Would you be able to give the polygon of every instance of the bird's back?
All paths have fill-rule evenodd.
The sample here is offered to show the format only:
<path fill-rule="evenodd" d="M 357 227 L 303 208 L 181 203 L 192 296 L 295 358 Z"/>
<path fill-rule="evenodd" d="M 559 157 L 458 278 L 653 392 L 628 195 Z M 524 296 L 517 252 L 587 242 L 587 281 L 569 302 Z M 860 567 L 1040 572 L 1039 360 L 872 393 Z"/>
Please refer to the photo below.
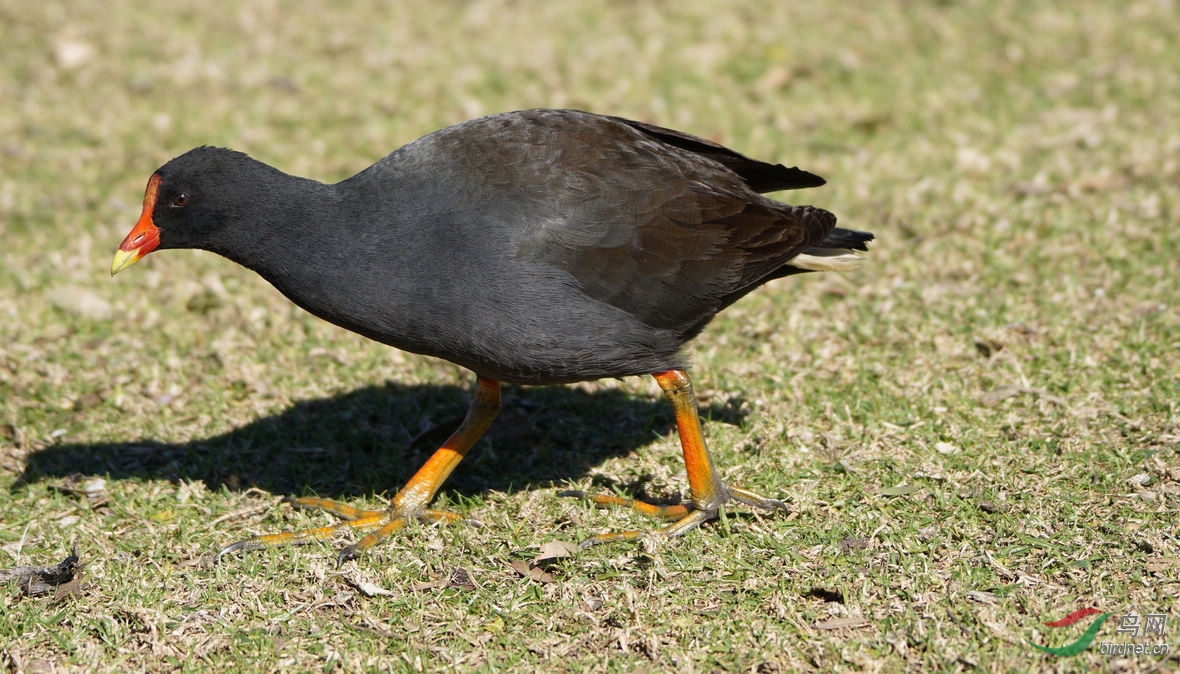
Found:
<path fill-rule="evenodd" d="M 685 366 L 680 350 L 721 309 L 776 275 L 791 258 L 824 240 L 835 226 L 835 217 L 819 208 L 790 206 L 759 195 L 761 191 L 823 184 L 821 179 L 807 172 L 752 160 L 707 141 L 658 127 L 576 111 L 534 110 L 492 116 L 449 127 L 412 142 L 339 186 L 360 251 L 340 282 L 372 297 L 342 310 L 315 311 L 327 319 L 400 348 L 447 358 L 490 378 L 519 383 L 553 383 L 655 372 Z"/>

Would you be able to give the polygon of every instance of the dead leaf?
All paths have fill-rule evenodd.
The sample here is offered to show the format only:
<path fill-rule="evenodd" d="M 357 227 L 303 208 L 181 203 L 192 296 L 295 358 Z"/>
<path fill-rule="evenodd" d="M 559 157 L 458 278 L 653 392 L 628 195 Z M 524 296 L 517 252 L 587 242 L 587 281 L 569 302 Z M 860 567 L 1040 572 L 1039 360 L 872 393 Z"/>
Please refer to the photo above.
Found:
<path fill-rule="evenodd" d="M 50 488 L 68 494 L 85 496 L 92 508 L 98 508 L 107 504 L 109 497 L 105 491 L 106 481 L 103 477 L 93 477 L 86 480 L 81 474 L 73 474 L 68 476 L 59 484 L 50 486 Z"/>
<path fill-rule="evenodd" d="M 531 563 L 535 565 L 543 561 L 557 559 L 574 555 L 579 549 L 577 545 L 562 541 L 548 541 L 540 546 L 539 552 L 533 559 Z"/>
<path fill-rule="evenodd" d="M 80 574 L 75 574 L 71 579 L 60 585 L 57 585 L 54 591 L 54 601 L 55 603 L 64 601 L 68 599 L 78 598 L 82 596 L 82 589 L 80 579 Z"/>
<path fill-rule="evenodd" d="M 470 591 L 477 589 L 477 586 L 469 572 L 465 569 L 460 567 L 454 570 L 448 582 L 447 586 Z"/>
<path fill-rule="evenodd" d="M 979 501 L 976 506 L 985 513 L 994 514 L 1006 512 L 1008 508 L 1006 506 L 989 501 Z"/>
<path fill-rule="evenodd" d="M 74 70 L 94 60 L 97 54 L 96 48 L 90 43 L 86 41 L 72 31 L 67 31 L 59 35 L 52 40 L 52 51 L 56 64 L 63 70 Z"/>
<path fill-rule="evenodd" d="M 842 552 L 847 553 L 856 550 L 869 549 L 872 545 L 871 539 L 866 537 L 848 537 L 839 542 L 839 546 Z"/>
<path fill-rule="evenodd" d="M 1166 571 L 1174 567 L 1180 567 L 1180 559 L 1176 558 L 1165 558 L 1161 559 L 1150 559 L 1145 562 L 1145 570 L 1150 573 L 1157 573 Z"/>
<path fill-rule="evenodd" d="M 83 411 L 100 405 L 104 400 L 103 395 L 99 392 L 93 390 L 85 393 L 74 401 L 74 411 Z"/>
<path fill-rule="evenodd" d="M 550 573 L 539 567 L 520 560 L 515 560 L 509 563 L 511 568 L 524 578 L 528 578 L 536 582 L 548 584 L 556 582 L 555 577 Z"/>
<path fill-rule="evenodd" d="M 313 610 L 322 608 L 345 607 L 354 599 L 355 593 L 348 591 L 340 591 L 330 597 L 324 597 L 314 602 L 309 608 Z"/>
<path fill-rule="evenodd" d="M 993 593 L 984 591 L 969 591 L 965 594 L 967 598 L 974 601 L 985 604 L 993 605 L 997 603 L 997 597 Z"/>
<path fill-rule="evenodd" d="M 102 296 L 91 290 L 78 286 L 61 286 L 48 291 L 48 298 L 51 304 L 65 312 L 97 321 L 104 321 L 109 319 L 113 313 L 112 306 Z"/>
<path fill-rule="evenodd" d="M 814 627 L 821 630 L 835 630 L 860 627 L 870 625 L 869 621 L 862 616 L 849 616 L 847 617 L 837 618 L 816 623 Z"/>
<path fill-rule="evenodd" d="M 1052 403 L 1064 406 L 1066 401 L 1059 397 L 1049 394 L 1046 389 L 1021 386 L 1001 386 L 982 395 L 981 402 L 987 406 L 993 406 L 1007 399 L 1023 394 L 1029 394 Z"/>
<path fill-rule="evenodd" d="M 988 358 L 1004 348 L 1004 343 L 998 340 L 984 337 L 974 338 L 974 346 L 983 358 Z"/>
<path fill-rule="evenodd" d="M 367 597 L 382 596 L 390 596 L 395 593 L 386 589 L 356 574 L 343 575 L 344 582 L 360 592 L 363 595 Z"/>
<path fill-rule="evenodd" d="M 47 594 L 55 588 L 75 581 L 82 568 L 75 550 L 72 550 L 69 556 L 55 566 L 29 567 L 16 567 L 8 569 L 0 569 L 0 582 L 9 582 L 15 579 L 27 596 L 33 597 Z M 80 592 L 80 584 L 71 586 L 68 592 Z"/>

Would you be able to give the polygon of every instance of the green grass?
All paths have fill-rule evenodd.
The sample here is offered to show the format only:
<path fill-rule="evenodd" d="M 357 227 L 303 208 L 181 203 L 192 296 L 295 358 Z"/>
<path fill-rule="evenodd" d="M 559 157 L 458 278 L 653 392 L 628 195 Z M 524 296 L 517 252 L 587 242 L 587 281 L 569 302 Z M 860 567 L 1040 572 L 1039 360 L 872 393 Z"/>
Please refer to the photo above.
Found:
<path fill-rule="evenodd" d="M 433 2 L 310 8 L 302 3 L 0 3 L 0 405 L 0 568 L 57 563 L 75 545 L 85 567 L 79 596 L 30 599 L 13 584 L 0 591 L 0 664 L 19 671 L 391 670 L 574 671 L 1171 671 L 1179 668 L 1180 476 L 1180 210 L 1180 71 L 1173 66 L 1180 15 L 1170 2 L 1038 2 L 654 3 Z M 439 498 L 485 526 L 415 527 L 336 571 L 337 542 L 230 557 L 212 566 L 211 551 L 241 537 L 331 521 L 278 504 L 281 494 L 317 493 L 379 508 L 462 415 L 473 377 L 454 366 L 375 345 L 301 313 L 255 275 L 206 253 L 164 252 L 109 280 L 110 255 L 138 215 L 144 182 L 158 165 L 197 144 L 231 145 L 294 174 L 337 181 L 425 132 L 481 114 L 536 106 L 576 107 L 669 125 L 826 176 L 828 187 L 789 197 L 821 205 L 879 238 L 862 271 L 779 280 L 730 308 L 691 347 L 710 443 L 727 479 L 789 501 L 791 516 L 764 519 L 741 511 L 672 543 L 598 547 L 548 564 L 543 581 L 524 579 L 510 565 L 534 558 L 540 545 L 649 523 L 553 496 L 566 485 L 662 498 L 687 491 L 670 411 L 647 378 L 551 388 L 507 388 L 503 415 Z M 1063 646 L 1085 630 L 1041 625 L 1087 605 L 1111 612 L 1167 613 L 1172 658 L 1102 656 L 1097 645 L 1068 660 L 1036 652 L 1028 643 Z M 76 485 L 104 476 L 103 498 L 89 500 Z M 1111 619 L 1098 641 L 1123 641 Z"/>

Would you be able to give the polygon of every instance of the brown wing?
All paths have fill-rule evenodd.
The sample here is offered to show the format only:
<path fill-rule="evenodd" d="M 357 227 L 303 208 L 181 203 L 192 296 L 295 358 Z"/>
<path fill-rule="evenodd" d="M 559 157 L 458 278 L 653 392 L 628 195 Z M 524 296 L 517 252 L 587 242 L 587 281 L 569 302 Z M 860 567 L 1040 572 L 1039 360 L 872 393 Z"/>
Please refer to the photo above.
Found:
<path fill-rule="evenodd" d="M 466 222 L 473 230 L 472 238 L 449 238 L 444 248 L 479 244 L 479 255 L 469 255 L 471 273 L 491 279 L 523 274 L 518 283 L 536 283 L 538 261 L 569 277 L 579 294 L 623 311 L 648 326 L 691 338 L 720 310 L 777 273 L 789 259 L 824 239 L 835 225 L 835 217 L 817 208 L 792 206 L 761 196 L 758 191 L 823 184 L 823 179 L 801 170 L 752 160 L 709 141 L 651 125 L 571 110 L 528 110 L 482 118 L 437 132 L 400 150 L 391 167 L 409 192 L 437 193 L 437 183 L 446 183 L 448 198 L 436 220 Z M 500 243 L 509 259 L 489 258 L 488 247 Z M 430 172 L 403 170 L 417 162 L 430 163 Z M 427 174 L 429 184 L 407 184 Z M 582 305 L 578 311 L 596 311 L 592 305 Z"/>
<path fill-rule="evenodd" d="M 702 139 L 645 125 L 589 115 L 563 127 L 567 133 L 578 133 L 577 152 L 550 158 L 549 166 L 561 166 L 552 179 L 562 183 L 560 193 L 582 196 L 566 202 L 564 211 L 543 224 L 528 247 L 573 276 L 585 294 L 623 310 L 652 327 L 675 330 L 688 338 L 700 330 L 717 312 L 773 276 L 791 258 L 824 239 L 835 225 L 835 216 L 818 208 L 790 206 L 758 195 L 755 188 L 794 180 L 796 185 L 823 183 L 816 175 L 751 160 Z"/>
<path fill-rule="evenodd" d="M 716 313 L 773 276 L 786 262 L 824 236 L 834 225 L 835 217 L 825 211 L 805 207 L 773 206 L 745 200 L 736 195 L 698 184 L 657 210 L 630 232 L 630 240 L 611 246 L 593 245 L 553 247 L 550 260 L 572 274 L 585 294 L 624 310 L 652 327 L 675 330 L 689 336 L 699 331 Z"/>

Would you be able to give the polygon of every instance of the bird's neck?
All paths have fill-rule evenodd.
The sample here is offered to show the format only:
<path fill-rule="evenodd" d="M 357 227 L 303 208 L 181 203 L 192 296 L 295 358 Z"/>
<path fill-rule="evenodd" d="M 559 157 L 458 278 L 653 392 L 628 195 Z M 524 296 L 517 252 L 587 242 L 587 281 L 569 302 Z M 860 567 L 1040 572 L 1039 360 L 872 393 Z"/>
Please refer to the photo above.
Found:
<path fill-rule="evenodd" d="M 231 218 L 208 248 L 258 273 L 274 283 L 298 270 L 313 270 L 335 255 L 342 255 L 342 243 L 348 236 L 335 224 L 341 221 L 340 202 L 335 185 L 328 185 L 309 179 L 290 177 L 277 185 L 256 192 L 256 197 Z"/>
<path fill-rule="evenodd" d="M 406 318 L 399 309 L 405 295 L 413 295 L 415 280 L 422 275 L 417 267 L 420 256 L 407 249 L 403 218 L 387 204 L 395 201 L 388 186 L 380 204 L 355 189 L 355 182 L 329 185 L 309 180 L 284 181 L 281 193 L 261 194 L 249 213 L 251 224 L 237 237 L 227 237 L 227 250 L 213 250 L 261 275 L 288 298 L 312 314 L 353 331 L 372 336 L 365 326 L 376 321 L 388 329 Z"/>

